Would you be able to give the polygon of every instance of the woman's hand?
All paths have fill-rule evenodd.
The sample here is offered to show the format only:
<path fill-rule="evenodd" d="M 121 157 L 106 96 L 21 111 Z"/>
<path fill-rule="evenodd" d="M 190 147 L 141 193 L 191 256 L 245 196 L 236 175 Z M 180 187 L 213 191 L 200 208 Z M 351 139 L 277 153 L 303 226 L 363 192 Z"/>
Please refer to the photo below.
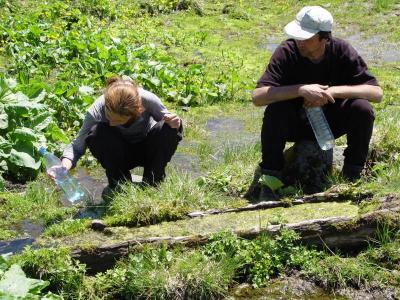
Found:
<path fill-rule="evenodd" d="M 66 158 L 63 158 L 61 162 L 61 165 L 55 166 L 52 167 L 47 170 L 47 174 L 53 181 L 58 176 L 63 176 L 71 169 L 72 165 L 72 161 Z"/>
<path fill-rule="evenodd" d="M 180 127 L 181 123 L 181 119 L 175 114 L 171 113 L 168 113 L 164 115 L 163 119 L 167 125 L 168 124 L 171 128 L 175 128 L 178 129 Z"/>
<path fill-rule="evenodd" d="M 61 162 L 61 164 L 68 172 L 72 167 L 72 162 L 71 160 L 67 158 L 63 158 Z"/>
<path fill-rule="evenodd" d="M 56 165 L 58 166 L 53 166 L 47 170 L 47 175 L 53 180 L 55 180 L 57 178 L 65 176 L 68 171 L 67 172 L 66 168 L 61 165 Z"/>

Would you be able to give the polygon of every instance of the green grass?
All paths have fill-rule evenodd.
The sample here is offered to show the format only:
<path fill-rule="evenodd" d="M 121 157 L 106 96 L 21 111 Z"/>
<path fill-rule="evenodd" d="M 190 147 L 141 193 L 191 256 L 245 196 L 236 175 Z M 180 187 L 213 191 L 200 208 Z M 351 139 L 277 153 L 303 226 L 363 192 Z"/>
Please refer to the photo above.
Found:
<path fill-rule="evenodd" d="M 353 287 L 359 289 L 378 289 L 398 285 L 399 272 L 391 272 L 387 270 L 379 268 L 374 264 L 367 260 L 358 257 L 354 258 L 350 257 L 345 258 L 337 256 L 331 256 L 322 260 L 318 260 L 304 271 L 306 275 L 311 277 L 316 281 L 326 288 L 336 288 Z"/>
<path fill-rule="evenodd" d="M 51 290 L 69 299 L 77 299 L 84 278 L 85 266 L 71 259 L 69 250 L 65 248 L 51 249 L 41 249 L 35 250 L 28 248 L 26 248 L 23 253 L 11 257 L 11 263 L 18 263 L 29 277 L 38 278 L 49 281 Z"/>
<path fill-rule="evenodd" d="M 91 248 L 103 245 L 109 245 L 118 243 L 129 240 L 152 237 L 174 237 L 190 235 L 207 234 L 215 233 L 220 231 L 249 230 L 256 228 L 260 230 L 272 224 L 281 224 L 301 222 L 306 220 L 341 216 L 358 217 L 358 207 L 350 202 L 345 203 L 329 203 L 307 204 L 285 208 L 276 208 L 265 210 L 223 214 L 219 215 L 212 215 L 204 217 L 170 222 L 164 222 L 159 224 L 134 228 L 122 227 L 109 227 L 103 233 L 91 231 L 85 233 L 81 233 L 66 237 L 54 238 L 50 238 L 42 237 L 36 241 L 38 245 L 47 245 Z"/>
<path fill-rule="evenodd" d="M 21 222 L 25 221 L 43 223 L 41 224 L 48 225 L 73 215 L 76 213 L 76 208 L 70 207 L 70 208 L 62 206 L 60 200 L 61 195 L 54 189 L 54 185 L 47 179 L 42 177 L 42 178 L 35 182 L 29 183 L 24 193 L 2 193 L 0 196 L 2 203 L 0 207 L 0 215 L 1 219 L 0 223 L 1 233 L 0 239 L 6 239 L 22 234 L 22 232 L 17 232 Z"/>
<path fill-rule="evenodd" d="M 187 175 L 183 175 L 177 172 L 171 172 L 165 181 L 158 188 L 147 187 L 142 189 L 131 185 L 125 185 L 120 192 L 116 194 L 109 207 L 105 220 L 108 225 L 113 226 L 120 225 L 135 226 L 153 224 L 162 221 L 175 220 L 184 218 L 187 213 L 196 210 L 203 210 L 216 207 L 222 208 L 228 206 L 238 206 L 243 205 L 246 201 L 239 199 L 231 199 L 224 195 L 206 187 L 199 185 L 194 179 Z"/>
<path fill-rule="evenodd" d="M 380 62 L 371 67 L 371 72 L 376 75 L 384 90 L 384 102 L 374 105 L 376 117 L 368 176 L 354 185 L 355 190 L 368 190 L 375 194 L 374 202 L 365 201 L 358 206 L 350 203 L 325 203 L 234 214 L 230 214 L 187 220 L 186 213 L 196 210 L 242 206 L 248 203 L 239 197 L 246 190 L 255 167 L 260 159 L 260 145 L 255 139 L 237 146 L 234 142 L 260 133 L 263 109 L 251 107 L 249 100 L 256 81 L 264 70 L 271 53 L 265 48 L 269 42 L 278 43 L 285 38 L 282 30 L 284 25 L 291 20 L 302 6 L 316 3 L 312 1 L 281 0 L 277 1 L 204 1 L 198 11 L 192 6 L 186 10 L 171 12 L 170 8 L 149 15 L 140 11 L 138 1 L 83 1 L 64 4 L 57 2 L 51 9 L 62 14 L 54 19 L 50 30 L 59 33 L 67 26 L 79 26 L 84 24 L 74 22 L 77 15 L 87 15 L 94 28 L 105 29 L 111 36 L 120 38 L 131 45 L 155 44 L 157 51 L 156 59 L 163 54 L 172 58 L 176 69 L 185 69 L 194 64 L 202 64 L 206 80 L 215 80 L 219 89 L 229 91 L 219 103 L 201 100 L 187 111 L 181 111 L 174 98 L 167 105 L 184 118 L 185 138 L 177 152 L 198 157 L 201 178 L 196 180 L 170 167 L 167 179 L 160 187 L 140 189 L 126 185 L 108 206 L 104 221 L 110 226 L 145 226 L 138 228 L 112 227 L 101 233 L 88 230 L 88 220 L 71 220 L 78 209 L 61 207 L 60 196 L 50 181 L 42 177 L 29 185 L 24 193 L 1 193 L 0 198 L 0 239 L 5 240 L 22 235 L 18 228 L 25 220 L 42 223 L 47 227 L 38 244 L 52 242 L 76 247 L 80 245 L 89 249 L 97 245 L 120 242 L 130 239 L 154 236 L 175 236 L 264 227 L 270 224 L 288 223 L 333 216 L 354 216 L 375 210 L 379 197 L 391 193 L 400 195 L 400 164 L 398 134 L 400 115 L 400 75 L 397 64 Z M 57 291 L 68 299 L 114 299 L 120 296 L 135 298 L 170 298 L 185 295 L 189 298 L 216 298 L 225 295 L 234 280 L 260 284 L 291 267 L 302 270 L 302 274 L 328 288 L 351 287 L 370 289 L 399 286 L 399 238 L 384 230 L 369 249 L 354 257 L 316 253 L 310 250 L 290 264 L 282 259 L 282 252 L 271 246 L 250 248 L 247 264 L 259 262 L 251 276 L 244 280 L 243 271 L 238 277 L 237 268 L 231 262 L 213 259 L 198 250 L 150 250 L 144 253 L 134 253 L 115 268 L 94 277 L 84 276 L 84 267 L 71 260 L 67 249 L 30 249 L 12 259 L 21 264 L 28 275 L 49 280 L 53 291 Z M 382 40 L 397 43 L 400 38 L 399 6 L 396 0 L 350 1 L 332 0 L 317 3 L 331 11 L 335 19 L 334 33 L 346 37 L 354 33 L 366 38 L 376 36 Z M 210 119 L 229 119 L 244 125 L 240 135 L 235 132 L 210 133 L 206 128 Z M 22 5 L 15 12 L 23 11 L 26 16 L 40 14 L 44 20 L 52 14 L 48 9 L 43 9 L 44 2 L 25 0 L 8 2 Z M 40 75 L 40 80 L 52 87 L 60 81 L 70 84 L 74 81 L 67 76 L 61 80 L 54 77 L 63 70 L 57 67 L 49 74 Z M 14 60 L 4 52 L 4 44 L 0 41 L 0 67 L 13 75 Z M 86 80 L 74 83 L 99 85 L 102 75 L 96 73 L 93 78 L 82 77 Z M 335 172 L 330 178 L 331 184 L 345 183 Z M 66 134 L 72 136 L 77 129 L 76 125 L 66 128 Z M 97 175 L 103 172 L 98 164 L 91 164 Z M 1 11 L 4 18 L 10 15 L 10 11 L 2 6 Z M 154 0 L 149 4 L 154 7 L 164 0 Z M 80 117 L 83 111 L 73 111 L 74 116 Z M 182 81 L 181 86 L 198 86 Z M 343 145 L 346 141 L 342 138 L 338 143 Z M 40 66 L 45 70 L 47 61 Z M 378 43 L 371 48 L 382 47 Z M 66 126 L 60 119 L 60 126 Z"/>
<path fill-rule="evenodd" d="M 86 232 L 89 228 L 90 220 L 86 219 L 76 219 L 78 220 L 69 219 L 57 224 L 54 224 L 50 226 L 43 232 L 43 236 L 50 237 L 59 237 L 72 235 L 78 233 L 82 233 Z"/>

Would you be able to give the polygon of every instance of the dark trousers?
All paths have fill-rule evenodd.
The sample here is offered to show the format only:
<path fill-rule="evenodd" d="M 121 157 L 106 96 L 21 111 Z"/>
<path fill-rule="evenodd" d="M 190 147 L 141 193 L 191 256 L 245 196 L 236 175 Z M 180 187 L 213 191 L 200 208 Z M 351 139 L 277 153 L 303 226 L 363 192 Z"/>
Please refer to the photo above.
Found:
<path fill-rule="evenodd" d="M 302 101 L 298 99 L 269 104 L 265 110 L 261 134 L 262 148 L 262 161 L 260 164 L 261 168 L 272 170 L 281 170 L 284 165 L 283 150 L 287 141 L 294 142 L 301 140 L 315 140 L 315 137 L 306 117 Z M 324 112 L 335 139 L 345 134 L 347 135 L 347 147 L 344 153 L 345 159 L 344 161 L 345 165 L 364 166 L 367 158 L 368 150 L 373 128 L 374 118 L 373 109 L 367 100 L 361 99 L 337 99 L 334 104 L 330 103 L 324 106 Z"/>
<path fill-rule="evenodd" d="M 98 123 L 92 127 L 85 141 L 93 155 L 100 163 L 105 170 L 108 181 L 111 188 L 115 187 L 120 183 L 131 180 L 130 170 L 136 167 L 140 166 L 144 167 L 143 182 L 152 186 L 156 185 L 165 178 L 165 169 L 167 164 L 171 159 L 177 148 L 178 143 L 182 138 L 182 126 L 179 130 L 172 128 L 161 120 L 150 130 L 144 140 L 133 144 L 127 141 L 117 129 L 105 123 Z"/>

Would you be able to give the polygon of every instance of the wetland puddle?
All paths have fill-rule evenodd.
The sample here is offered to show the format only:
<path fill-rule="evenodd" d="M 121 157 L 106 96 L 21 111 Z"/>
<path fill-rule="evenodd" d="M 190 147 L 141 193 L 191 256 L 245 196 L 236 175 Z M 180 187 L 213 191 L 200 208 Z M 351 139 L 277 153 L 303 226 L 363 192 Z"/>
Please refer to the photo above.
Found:
<path fill-rule="evenodd" d="M 369 64 L 378 64 L 384 62 L 388 63 L 400 61 L 400 46 L 395 43 L 386 41 L 386 37 L 383 35 L 376 35 L 368 37 L 364 37 L 359 33 L 353 34 L 359 30 L 352 28 L 347 28 L 343 31 L 333 32 L 333 36 L 343 39 L 352 45 L 366 62 Z M 267 42 L 259 44 L 259 47 L 273 53 L 280 43 L 286 39 L 284 36 L 280 37 L 272 36 L 267 38 Z"/>

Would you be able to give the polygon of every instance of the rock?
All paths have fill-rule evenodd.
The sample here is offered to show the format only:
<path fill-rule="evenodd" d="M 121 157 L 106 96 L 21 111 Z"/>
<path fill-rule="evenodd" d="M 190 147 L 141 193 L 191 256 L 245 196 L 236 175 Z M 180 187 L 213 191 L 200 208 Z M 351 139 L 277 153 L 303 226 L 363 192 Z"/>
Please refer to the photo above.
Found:
<path fill-rule="evenodd" d="M 326 175 L 331 172 L 334 165 L 340 168 L 343 166 L 343 147 L 336 147 L 332 150 L 322 151 L 316 141 L 301 141 L 295 143 L 292 147 L 285 151 L 284 155 L 285 159 L 285 166 L 283 172 L 284 180 L 290 184 L 297 182 L 301 184 L 307 193 L 314 193 L 324 190 L 326 183 Z"/>
<path fill-rule="evenodd" d="M 97 219 L 93 219 L 95 220 L 92 220 L 91 225 L 92 226 L 90 226 L 92 230 L 97 231 L 103 231 L 106 227 L 106 226 L 103 221 Z"/>

